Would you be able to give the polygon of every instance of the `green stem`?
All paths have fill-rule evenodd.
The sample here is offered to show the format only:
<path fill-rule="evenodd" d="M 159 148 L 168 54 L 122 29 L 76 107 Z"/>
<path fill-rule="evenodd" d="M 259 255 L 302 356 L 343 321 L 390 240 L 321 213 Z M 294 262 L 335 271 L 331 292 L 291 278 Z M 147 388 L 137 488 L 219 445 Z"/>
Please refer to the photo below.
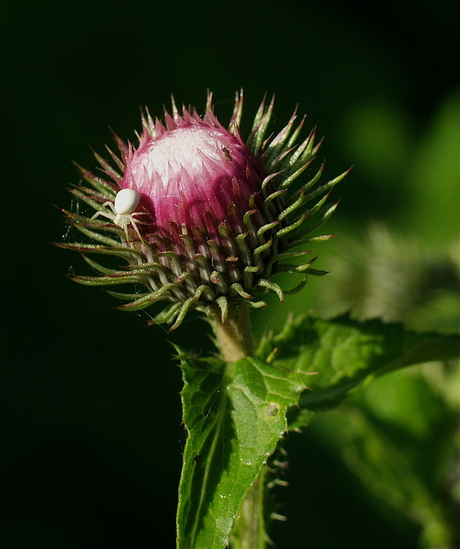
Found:
<path fill-rule="evenodd" d="M 264 512 L 264 480 L 267 468 L 264 466 L 255 481 L 246 494 L 241 504 L 238 516 L 233 527 L 230 537 L 231 549 L 265 549 L 268 537 L 265 529 Z M 216 314 L 212 324 L 216 340 L 216 344 L 226 362 L 231 363 L 248 356 L 252 356 L 252 340 L 249 316 L 249 307 L 242 305 L 230 311 L 224 324 L 221 320 L 220 315 Z"/>
<path fill-rule="evenodd" d="M 266 532 L 264 516 L 264 483 L 266 470 L 266 466 L 264 466 L 254 483 L 248 491 L 241 505 L 238 517 L 232 530 L 230 539 L 231 545 L 231 549 L 265 549 L 268 536 Z"/>
<path fill-rule="evenodd" d="M 252 355 L 252 338 L 250 326 L 249 311 L 248 307 L 243 304 L 230 310 L 225 323 L 222 322 L 220 314 L 216 313 L 215 318 L 212 322 L 212 326 L 216 337 L 216 343 L 223 357 L 226 362 L 234 362 L 242 358 Z"/>

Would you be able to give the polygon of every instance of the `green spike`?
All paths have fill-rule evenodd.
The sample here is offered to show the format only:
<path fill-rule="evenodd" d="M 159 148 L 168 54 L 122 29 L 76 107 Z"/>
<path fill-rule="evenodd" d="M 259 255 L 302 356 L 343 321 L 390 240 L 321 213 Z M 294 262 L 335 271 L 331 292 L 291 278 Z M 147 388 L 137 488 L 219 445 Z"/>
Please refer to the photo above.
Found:
<path fill-rule="evenodd" d="M 287 177 L 283 179 L 283 181 L 281 185 L 282 188 L 288 188 L 294 180 L 306 170 L 313 160 L 314 159 L 310 159 L 310 160 L 306 162 L 298 168 L 295 172 L 291 174 Z"/>
<path fill-rule="evenodd" d="M 188 311 L 192 305 L 194 300 L 193 298 L 189 298 L 183 302 L 178 314 L 177 313 L 176 319 L 173 325 L 169 328 L 169 332 L 170 332 L 176 329 L 180 325 Z"/>
<path fill-rule="evenodd" d="M 275 269 L 274 270 L 275 273 L 293 273 L 293 274 L 305 272 L 309 270 L 310 266 L 317 258 L 313 258 L 315 259 L 307 263 L 299 265 L 293 265 L 287 264 L 277 265 Z"/>
<path fill-rule="evenodd" d="M 328 193 L 321 198 L 312 208 L 308 210 L 308 219 L 311 220 L 315 219 L 316 217 L 329 209 L 329 204 L 326 204 L 327 201 L 329 197 L 329 193 Z M 305 201 L 308 202 L 308 199 Z"/>
<path fill-rule="evenodd" d="M 120 242 L 95 231 L 89 229 L 85 227 L 81 224 L 75 224 L 74 226 L 81 232 L 90 238 L 106 245 L 107 246 L 115 246 L 119 248 Z"/>
<path fill-rule="evenodd" d="M 148 323 L 148 325 L 161 324 L 166 323 L 171 321 L 171 320 L 177 313 L 182 306 L 182 303 L 174 303 L 167 306 L 158 314 L 151 320 Z"/>
<path fill-rule="evenodd" d="M 310 133 L 304 141 L 298 146 L 296 150 L 292 155 L 288 162 L 289 166 L 295 166 L 299 162 L 304 162 L 308 160 L 312 155 L 312 150 L 316 134 L 316 130 L 314 127 L 310 132 Z"/>
<path fill-rule="evenodd" d="M 112 184 L 106 181 L 101 178 L 96 176 L 89 171 L 77 164 L 75 164 L 84 180 L 88 183 L 95 189 L 105 189 L 103 194 L 107 193 L 110 198 L 108 199 L 114 199 L 116 194 L 115 185 Z M 86 187 L 82 187 L 89 193 L 94 191 Z"/>
<path fill-rule="evenodd" d="M 95 200 L 94 200 L 86 193 L 77 188 L 73 188 L 72 190 L 71 188 L 71 193 L 78 198 L 79 198 L 91 207 L 97 211 L 103 211 L 102 204 L 103 203 Z"/>
<path fill-rule="evenodd" d="M 141 271 L 160 270 L 164 271 L 165 267 L 159 263 L 143 263 L 141 264 L 137 264 L 130 267 L 133 271 Z"/>
<path fill-rule="evenodd" d="M 350 170 L 347 170 L 347 171 L 343 173 L 337 177 L 331 180 L 325 184 L 320 187 L 316 188 L 315 190 L 310 193 L 309 192 L 308 200 L 310 200 L 332 188 L 333 187 L 338 183 L 348 174 Z"/>
<path fill-rule="evenodd" d="M 265 109 L 266 96 L 265 95 L 257 111 L 256 115 L 254 119 L 250 137 L 255 135 L 255 133 L 260 126 L 264 117 Z"/>
<path fill-rule="evenodd" d="M 249 266 L 245 267 L 244 272 L 251 273 L 255 273 L 259 271 L 261 266 L 259 265 L 255 265 L 257 266 Z"/>
<path fill-rule="evenodd" d="M 97 152 L 93 151 L 94 156 L 105 172 L 108 175 L 115 181 L 121 183 L 123 178 L 122 174 L 118 173 L 107 161 L 100 156 Z M 96 180 L 91 183 L 94 187 L 98 190 L 109 200 L 113 200 L 113 188 L 108 183 L 101 179 L 97 181 Z M 108 147 L 107 148 L 108 152 L 112 154 L 112 159 L 117 157 L 112 153 Z"/>
<path fill-rule="evenodd" d="M 148 294 L 145 294 L 141 297 L 130 303 L 123 305 L 117 308 L 122 309 L 137 310 L 142 309 L 160 300 L 165 299 L 165 294 L 171 289 L 175 286 L 172 282 L 164 285 L 156 291 Z"/>
<path fill-rule="evenodd" d="M 254 225 L 252 222 L 251 217 L 258 212 L 256 211 L 258 210 L 253 209 L 248 211 L 243 215 L 243 222 L 246 227 L 251 231 L 254 231 Z"/>
<path fill-rule="evenodd" d="M 312 269 L 308 269 L 308 274 L 315 276 L 323 276 L 329 273 L 329 271 Z"/>
<path fill-rule="evenodd" d="M 119 156 L 112 151 L 111 148 L 106 145 L 106 149 L 117 166 L 121 173 L 119 174 L 118 175 L 115 171 L 114 173 L 121 179 L 122 179 L 122 175 L 120 174 L 123 174 L 125 168 L 124 164 Z"/>
<path fill-rule="evenodd" d="M 307 215 L 306 211 L 301 217 L 291 224 L 281 229 L 276 233 L 276 237 L 279 238 L 283 237 L 290 232 L 300 227 L 304 222 Z"/>
<path fill-rule="evenodd" d="M 127 250 L 123 248 L 118 247 L 114 248 L 99 245 L 83 243 L 57 243 L 56 246 L 67 249 L 70 249 L 78 251 L 82 253 L 98 253 L 104 255 L 111 255 L 115 257 L 119 257 L 126 260 L 127 262 L 135 260 L 141 257 L 138 253 L 133 250 Z"/>
<path fill-rule="evenodd" d="M 241 88 L 240 93 L 236 92 L 235 97 L 234 108 L 229 126 L 229 130 L 233 135 L 237 135 L 239 133 L 239 129 L 242 115 L 243 103 L 243 91 Z"/>
<path fill-rule="evenodd" d="M 298 198 L 286 208 L 278 215 L 278 220 L 280 221 L 287 217 L 288 216 L 295 210 L 303 204 L 305 197 L 306 196 L 302 188 L 300 192 Z"/>
<path fill-rule="evenodd" d="M 264 234 L 266 232 L 272 229 L 278 225 L 280 221 L 276 220 L 271 223 L 266 224 L 258 229 L 257 234 L 256 232 L 257 239 L 260 243 Z"/>
<path fill-rule="evenodd" d="M 251 295 L 246 292 L 241 284 L 237 283 L 233 283 L 230 287 L 230 289 L 232 289 L 238 294 L 242 297 L 246 299 L 251 299 L 252 297 Z"/>
<path fill-rule="evenodd" d="M 277 294 L 281 303 L 285 302 L 284 301 L 284 293 L 280 286 L 277 284 L 273 282 L 266 279 L 262 279 L 258 281 L 257 285 L 261 287 L 266 288 L 272 291 Z"/>
<path fill-rule="evenodd" d="M 90 286 L 100 286 L 109 285 L 126 284 L 130 283 L 135 284 L 142 284 L 142 280 L 135 276 L 130 275 L 116 276 L 97 277 L 85 276 L 81 276 L 77 275 L 70 278 L 74 281 L 80 284 Z"/>
<path fill-rule="evenodd" d="M 310 242 L 319 241 L 323 241 L 328 240 L 334 236 L 335 235 L 327 235 L 311 236 L 307 236 L 311 233 L 308 230 L 303 236 L 296 238 L 297 239 L 291 242 L 289 242 L 289 246 L 292 247 L 296 247 L 302 245 L 304 245 Z"/>
<path fill-rule="evenodd" d="M 293 288 L 289 290 L 285 290 L 284 293 L 287 295 L 292 295 L 298 292 L 304 288 L 307 282 L 307 275 L 305 275 L 305 276 L 299 284 Z"/>
<path fill-rule="evenodd" d="M 286 191 L 283 189 L 275 192 L 269 195 L 265 200 L 263 206 L 263 210 L 266 217 L 269 218 L 273 217 L 273 214 L 270 210 L 271 206 L 273 208 L 272 202 L 277 199 L 281 197 Z M 282 203 L 281 199 L 278 202 L 280 208 L 282 204 Z M 277 204 L 275 201 L 274 209 L 277 210 Z"/>
<path fill-rule="evenodd" d="M 217 271 L 213 271 L 210 278 L 211 282 L 217 286 L 220 286 L 219 290 L 224 293 L 226 293 L 228 289 L 228 286 L 223 275 L 223 273 Z"/>
<path fill-rule="evenodd" d="M 114 269 L 108 268 L 101 265 L 95 261 L 91 259 L 84 254 L 82 254 L 83 259 L 91 266 L 98 271 L 105 274 L 110 275 L 115 275 L 126 274 L 121 271 Z"/>
<path fill-rule="evenodd" d="M 262 301 L 251 302 L 253 301 L 248 301 L 246 302 L 249 307 L 253 309 L 257 309 L 262 308 L 267 306 L 267 304 L 266 302 L 261 300 Z"/>
<path fill-rule="evenodd" d="M 272 168 L 275 160 L 281 150 L 284 150 L 285 141 L 287 140 L 292 129 L 294 123 L 297 115 L 295 110 L 290 119 L 286 125 L 271 141 L 266 150 L 264 154 L 264 159 L 268 167 Z"/>
<path fill-rule="evenodd" d="M 270 238 L 267 242 L 258 247 L 254 250 L 253 255 L 254 261 L 258 261 L 260 255 L 265 251 L 271 247 L 273 243 L 273 238 Z"/>
<path fill-rule="evenodd" d="M 113 297 L 126 301 L 137 300 L 149 294 L 130 294 L 121 292 L 117 292 L 108 290 L 105 292 L 107 293 Z"/>
<path fill-rule="evenodd" d="M 263 143 L 266 131 L 271 118 L 274 106 L 274 95 L 267 108 L 265 110 L 265 106 L 264 101 L 261 105 L 254 121 L 253 129 L 250 136 L 248 140 L 250 143 L 250 148 L 252 152 L 257 154 L 263 146 Z"/>
<path fill-rule="evenodd" d="M 312 252 L 308 251 L 301 250 L 303 251 L 285 252 L 276 255 L 271 258 L 267 265 L 267 269 L 270 269 L 275 263 L 286 259 L 290 259 L 296 257 L 300 257 L 308 254 Z"/>
<path fill-rule="evenodd" d="M 332 214 L 336 208 L 338 204 L 336 203 L 327 209 L 326 210 L 327 206 L 322 209 L 327 211 L 319 218 L 317 222 L 311 224 L 309 223 L 304 232 L 296 237 L 296 239 L 288 242 L 288 247 L 294 247 L 300 244 L 305 242 L 304 237 L 318 228 L 323 225 Z M 319 211 L 316 216 L 317 218 L 320 213 Z"/>
<path fill-rule="evenodd" d="M 220 309 L 221 313 L 221 323 L 225 323 L 227 318 L 229 309 L 228 306 L 228 301 L 226 297 L 224 296 L 219 296 L 221 297 L 217 298 L 216 302 Z"/>
<path fill-rule="evenodd" d="M 287 148 L 291 148 L 295 143 L 304 125 L 306 119 L 306 115 L 304 115 L 301 120 L 297 127 L 292 134 L 287 144 Z"/>

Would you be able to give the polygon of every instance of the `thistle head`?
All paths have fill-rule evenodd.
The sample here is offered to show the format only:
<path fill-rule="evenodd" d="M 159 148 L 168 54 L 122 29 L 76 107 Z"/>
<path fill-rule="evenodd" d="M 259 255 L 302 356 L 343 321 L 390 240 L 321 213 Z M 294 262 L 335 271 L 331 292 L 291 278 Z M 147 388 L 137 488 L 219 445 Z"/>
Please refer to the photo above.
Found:
<path fill-rule="evenodd" d="M 212 98 L 209 93 L 204 116 L 184 107 L 180 114 L 173 100 L 171 113 L 165 112 L 163 121 L 152 119 L 148 111 L 142 116 L 143 130 L 136 146 L 123 142 L 115 135 L 119 155 L 109 150 L 113 163 L 95 155 L 106 176 L 101 178 L 81 168 L 82 176 L 90 186 L 76 186 L 71 192 L 96 211 L 87 216 L 65 211 L 68 221 L 94 242 L 65 243 L 60 246 L 80 251 L 87 262 L 100 272 L 100 276 L 75 276 L 74 281 L 89 285 L 134 284 L 135 293 L 110 293 L 129 302 L 121 309 L 134 310 L 162 302 L 164 306 L 153 319 L 154 323 L 168 322 L 173 330 L 178 326 L 189 309 L 197 309 L 211 316 L 219 314 L 224 322 L 230 308 L 242 301 L 255 308 L 266 305 L 259 295 L 273 290 L 282 301 L 286 292 L 271 279 L 273 275 L 283 272 L 302 274 L 300 283 L 294 291 L 303 287 L 309 274 L 316 275 L 325 274 L 312 268 L 313 261 L 302 248 L 308 242 L 330 236 L 310 236 L 331 214 L 336 205 L 326 203 L 329 191 L 345 174 L 317 187 L 323 166 L 303 185 L 295 181 L 314 159 L 319 146 L 314 144 L 315 132 L 298 142 L 304 119 L 296 125 L 296 112 L 277 136 L 265 138 L 273 108 L 273 100 L 267 105 L 264 100 L 257 112 L 251 133 L 245 141 L 239 131 L 244 96 L 240 92 L 236 96 L 234 110 L 228 129 L 219 122 L 213 111 Z M 88 256 L 96 253 L 116 256 L 126 262 L 122 268 L 112 269 L 99 264 Z M 297 257 L 295 265 L 288 262 Z"/>
<path fill-rule="evenodd" d="M 248 210 L 250 196 L 259 194 L 263 175 L 263 165 L 252 154 L 237 133 L 233 134 L 220 125 L 215 116 L 209 110 L 202 119 L 196 111 L 191 114 L 184 108 L 182 116 L 166 116 L 165 126 L 159 121 L 154 122 L 149 118 L 144 120 L 144 131 L 137 148 L 131 147 L 126 158 L 122 186 L 137 190 L 143 196 L 143 204 L 150 214 L 152 224 L 149 228 L 154 235 L 160 235 L 167 240 L 171 239 L 180 246 L 182 235 L 198 232 L 207 240 L 211 238 L 221 241 L 218 228 L 221 223 L 226 223 L 232 213 L 240 216 Z"/>

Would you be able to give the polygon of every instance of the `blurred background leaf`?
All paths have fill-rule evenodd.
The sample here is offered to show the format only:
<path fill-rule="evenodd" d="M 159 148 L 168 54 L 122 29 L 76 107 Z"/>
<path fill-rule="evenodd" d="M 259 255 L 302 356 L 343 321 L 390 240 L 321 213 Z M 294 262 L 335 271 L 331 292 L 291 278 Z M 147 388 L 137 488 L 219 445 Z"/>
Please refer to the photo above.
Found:
<path fill-rule="evenodd" d="M 70 207 L 69 185 L 79 180 L 71 159 L 89 168 L 94 166 L 90 146 L 101 152 L 111 140 L 109 125 L 122 137 L 132 139 L 139 126 L 139 107 L 146 105 L 158 116 L 172 92 L 178 101 L 204 108 L 206 88 L 213 89 L 219 117 L 229 120 L 235 90 L 245 87 L 247 121 L 251 120 L 264 93 L 277 92 L 275 131 L 287 120 L 296 104 L 326 140 L 318 160 L 327 157 L 326 179 L 354 165 L 354 170 L 333 194 L 342 203 L 326 229 L 339 235 L 331 242 L 315 246 L 318 267 L 333 271 L 326 277 L 311 280 L 303 292 L 280 309 L 274 302 L 265 312 L 271 328 L 282 327 L 289 308 L 304 312 L 315 307 L 328 316 L 336 308 L 354 306 L 356 316 L 392 311 L 416 329 L 458 329 L 458 168 L 458 7 L 453 0 L 423 3 L 407 0 L 372 5 L 354 0 L 234 2 L 62 1 L 0 0 L 2 96 L 2 348 L 2 545 L 13 549 L 173 547 L 177 488 L 185 434 L 180 422 L 180 371 L 172 362 L 170 340 L 203 355 L 213 349 L 202 322 L 191 317 L 171 336 L 161 328 L 144 329 L 146 315 L 124 314 L 110 308 L 117 303 L 103 292 L 71 284 L 64 275 L 85 270 L 79 256 L 49 246 L 49 242 L 74 239 L 51 204 Z M 375 479 L 387 461 L 367 461 L 382 446 L 380 432 L 394 443 L 392 424 L 412 390 L 429 413 L 400 414 L 399 430 L 419 430 L 414 443 L 399 453 L 423 489 L 406 497 L 414 502 L 421 492 L 431 510 L 436 499 L 445 510 L 446 473 L 453 450 L 449 420 L 455 412 L 455 370 L 439 365 L 409 376 L 406 383 L 393 382 L 402 391 L 387 401 L 388 386 L 376 384 L 371 397 L 363 394 L 341 421 L 320 419 L 302 436 L 292 434 L 287 439 L 293 483 L 282 495 L 290 522 L 275 525 L 272 536 L 280 549 L 347 547 L 355 549 L 379 548 L 418 547 L 421 525 L 375 495 Z M 395 311 L 381 286 L 384 281 L 392 296 L 401 283 L 411 289 L 403 311 Z M 393 266 L 370 278 L 372 267 L 383 264 L 379 250 Z M 431 461 L 423 466 L 409 460 L 415 451 L 429 455 Z M 345 437 L 353 421 L 347 453 L 332 443 Z M 353 282 L 347 273 L 381 282 L 364 286 Z M 377 238 L 368 225 L 377 222 L 384 227 Z M 387 416 L 379 416 L 377 402 L 388 407 Z M 395 482 L 387 490 L 394 495 Z"/>

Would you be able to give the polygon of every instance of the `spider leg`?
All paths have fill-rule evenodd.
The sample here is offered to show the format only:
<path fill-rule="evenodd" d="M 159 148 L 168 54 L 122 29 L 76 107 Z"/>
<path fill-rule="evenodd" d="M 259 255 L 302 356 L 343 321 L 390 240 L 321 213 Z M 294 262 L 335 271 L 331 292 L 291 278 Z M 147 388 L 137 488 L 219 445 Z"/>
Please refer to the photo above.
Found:
<path fill-rule="evenodd" d="M 141 241 L 144 242 L 144 241 L 140 233 L 133 215 L 129 214 L 117 214 L 113 220 L 114 224 L 122 228 L 125 233 L 126 242 L 130 241 L 128 229 L 130 223 Z"/>
<path fill-rule="evenodd" d="M 110 208 L 114 214 L 116 213 L 114 203 L 111 201 L 107 201 L 102 204 L 102 206 L 103 208 L 110 207 Z"/>
<path fill-rule="evenodd" d="M 93 220 L 102 215 L 103 216 L 111 220 L 114 220 L 115 216 L 115 211 L 113 202 L 109 201 L 102 203 L 102 209 L 96 212 L 90 219 Z M 107 207 L 109 207 L 112 211 L 113 212 L 106 211 Z"/>
<path fill-rule="evenodd" d="M 114 219 L 114 215 L 112 213 L 101 210 L 99 210 L 89 219 L 92 220 L 93 220 L 100 216 L 103 216 L 107 218 L 112 220 Z"/>
<path fill-rule="evenodd" d="M 137 221 L 132 214 L 129 217 L 130 222 L 138 236 L 142 243 L 144 241 L 137 226 Z M 141 213 L 140 211 L 139 213 Z M 140 223 L 142 223 L 141 221 Z"/>

